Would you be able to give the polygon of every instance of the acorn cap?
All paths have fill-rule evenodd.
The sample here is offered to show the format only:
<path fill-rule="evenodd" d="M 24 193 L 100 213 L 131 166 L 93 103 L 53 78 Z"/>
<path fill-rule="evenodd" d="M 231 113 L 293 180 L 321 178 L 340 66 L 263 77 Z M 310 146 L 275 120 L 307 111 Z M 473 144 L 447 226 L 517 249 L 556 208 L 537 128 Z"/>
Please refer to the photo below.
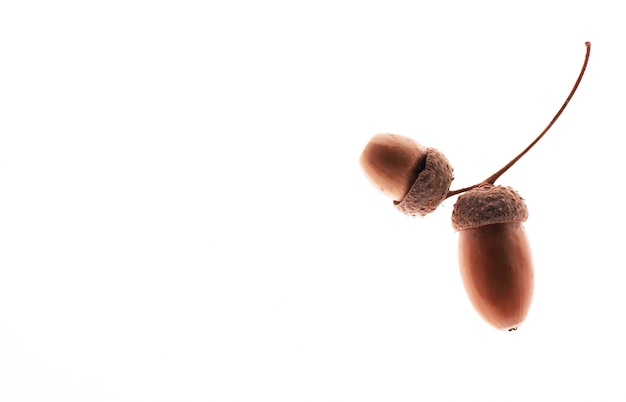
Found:
<path fill-rule="evenodd" d="M 478 227 L 486 225 L 499 223 L 524 222 L 528 219 L 528 212 L 527 207 L 523 199 L 518 192 L 509 187 L 503 186 L 495 186 L 490 184 L 486 184 L 468 191 L 459 196 L 453 208 L 452 219 L 452 225 L 456 231 Z"/>
<path fill-rule="evenodd" d="M 433 148 L 427 148 L 426 160 L 424 169 L 420 171 L 416 179 L 407 193 L 401 201 L 394 201 L 394 205 L 402 212 L 408 215 L 415 216 L 424 216 L 434 211 L 446 197 L 453 179 L 453 170 L 447 158 L 440 152 Z"/>

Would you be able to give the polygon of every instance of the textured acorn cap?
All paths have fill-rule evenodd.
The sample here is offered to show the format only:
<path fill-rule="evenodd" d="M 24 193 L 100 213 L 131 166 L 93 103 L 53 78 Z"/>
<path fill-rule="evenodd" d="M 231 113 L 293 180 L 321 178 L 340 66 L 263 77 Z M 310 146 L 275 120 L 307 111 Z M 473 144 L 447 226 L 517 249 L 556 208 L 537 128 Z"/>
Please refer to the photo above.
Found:
<path fill-rule="evenodd" d="M 402 212 L 408 215 L 415 216 L 424 216 L 434 211 L 446 197 L 453 179 L 453 170 L 447 158 L 440 152 L 433 148 L 428 148 L 427 153 L 425 167 L 418 175 L 408 192 L 401 201 L 394 201 L 394 205 Z"/>
<path fill-rule="evenodd" d="M 528 217 L 528 212 L 527 207 L 523 199 L 518 192 L 509 187 L 486 184 L 468 191 L 459 196 L 453 208 L 452 219 L 452 225 L 456 231 L 498 223 L 525 222 Z"/>

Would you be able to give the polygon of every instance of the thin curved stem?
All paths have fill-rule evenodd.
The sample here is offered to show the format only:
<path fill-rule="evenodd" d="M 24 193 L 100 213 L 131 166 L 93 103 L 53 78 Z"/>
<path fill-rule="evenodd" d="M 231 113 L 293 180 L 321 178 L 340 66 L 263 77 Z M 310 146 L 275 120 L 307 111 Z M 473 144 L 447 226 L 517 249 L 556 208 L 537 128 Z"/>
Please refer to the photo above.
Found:
<path fill-rule="evenodd" d="M 494 184 L 496 180 L 518 161 L 520 159 L 544 136 L 557 120 L 563 112 L 575 93 L 584 75 L 588 62 L 590 54 L 590 42 L 585 42 L 586 48 L 586 53 L 583 65 L 576 81 L 566 100 L 550 122 L 546 127 L 531 144 L 507 164 L 495 173 L 480 183 L 467 187 L 456 190 L 450 191 L 447 193 L 446 198 L 465 192 L 485 184 Z"/>

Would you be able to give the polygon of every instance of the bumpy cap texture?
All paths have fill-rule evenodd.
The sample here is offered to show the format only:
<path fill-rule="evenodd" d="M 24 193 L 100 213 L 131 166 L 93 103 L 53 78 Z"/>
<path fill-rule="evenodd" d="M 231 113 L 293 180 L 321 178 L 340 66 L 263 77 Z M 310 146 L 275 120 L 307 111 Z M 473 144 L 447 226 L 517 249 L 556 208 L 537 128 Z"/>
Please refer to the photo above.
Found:
<path fill-rule="evenodd" d="M 518 192 L 509 187 L 503 186 L 496 186 L 487 184 L 468 191 L 459 196 L 453 208 L 452 219 L 452 225 L 456 231 L 478 227 L 491 224 L 517 222 L 525 222 L 528 217 L 528 212 L 527 207 L 523 199 Z"/>
<path fill-rule="evenodd" d="M 453 170 L 447 158 L 440 152 L 433 148 L 428 148 L 427 153 L 425 167 L 418 175 L 415 181 L 408 192 L 401 201 L 394 201 L 394 203 L 399 210 L 404 213 L 411 216 L 424 216 L 434 211 L 441 203 L 445 199 L 453 179 Z"/>

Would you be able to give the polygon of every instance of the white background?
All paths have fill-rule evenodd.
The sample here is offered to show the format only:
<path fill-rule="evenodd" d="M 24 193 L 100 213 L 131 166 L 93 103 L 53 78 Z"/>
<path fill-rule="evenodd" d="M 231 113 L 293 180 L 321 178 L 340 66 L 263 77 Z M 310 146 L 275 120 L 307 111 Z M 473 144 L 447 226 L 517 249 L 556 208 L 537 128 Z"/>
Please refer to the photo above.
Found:
<path fill-rule="evenodd" d="M 475 401 L 583 400 L 622 401 L 626 398 L 625 371 L 623 162 L 626 31 L 619 1 L 499 2 L 337 1 L 271 1 L 56 1 L 4 1 L 0 7 L 0 401 Z M 485 179 L 525 147 L 546 125 L 566 97 L 582 65 L 586 40 L 593 43 L 588 71 L 573 101 L 547 136 L 498 182 L 515 187 L 526 200 L 531 214 L 526 226 L 535 259 L 536 291 L 530 314 L 518 332 L 499 332 L 482 321 L 468 302 L 457 270 L 457 235 L 449 225 L 454 198 L 424 220 L 405 217 L 363 177 L 357 159 L 371 135 L 383 132 L 402 134 L 442 151 L 455 167 L 454 189 Z"/>

